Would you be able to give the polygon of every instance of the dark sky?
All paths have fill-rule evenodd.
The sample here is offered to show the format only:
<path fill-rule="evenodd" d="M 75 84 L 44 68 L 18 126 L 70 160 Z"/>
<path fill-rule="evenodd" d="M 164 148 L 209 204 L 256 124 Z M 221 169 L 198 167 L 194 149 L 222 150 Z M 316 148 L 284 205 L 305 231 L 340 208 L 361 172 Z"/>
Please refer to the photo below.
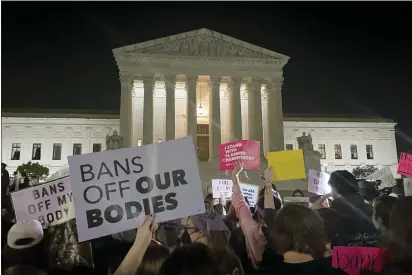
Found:
<path fill-rule="evenodd" d="M 412 36 L 409 3 L 368 2 L 253 2 L 77 2 L 58 3 L 44 2 L 2 2 L 2 108 L 54 108 L 118 110 L 120 102 L 120 87 L 117 68 L 111 50 L 118 47 L 201 28 L 208 28 L 262 47 L 288 55 L 291 59 L 284 70 L 283 102 L 285 113 L 356 114 L 376 115 L 394 119 L 399 124 L 397 137 L 402 149 L 412 150 Z"/>

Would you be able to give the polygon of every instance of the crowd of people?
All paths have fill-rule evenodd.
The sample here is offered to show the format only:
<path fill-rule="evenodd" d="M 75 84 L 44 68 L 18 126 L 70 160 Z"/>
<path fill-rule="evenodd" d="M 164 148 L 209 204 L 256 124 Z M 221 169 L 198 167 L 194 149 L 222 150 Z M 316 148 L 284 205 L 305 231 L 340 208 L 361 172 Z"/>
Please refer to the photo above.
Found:
<path fill-rule="evenodd" d="M 231 200 L 220 199 L 217 203 L 210 194 L 205 197 L 206 212 L 201 222 L 193 217 L 185 217 L 181 219 L 157 224 L 155 217 L 149 216 L 138 229 L 81 243 L 77 242 L 75 220 L 44 229 L 38 221 L 18 222 L 6 230 L 2 246 L 2 273 L 8 275 L 33 274 L 103 274 L 126 275 L 182 275 L 291 274 L 347 274 L 344 270 L 332 266 L 332 251 L 335 246 L 379 247 L 383 249 L 383 270 L 377 273 L 363 269 L 359 274 L 380 274 L 395 275 L 412 274 L 412 219 L 408 216 L 412 211 L 412 197 L 399 197 L 385 194 L 367 201 L 360 193 L 357 181 L 351 173 L 343 170 L 332 172 L 329 182 L 332 192 L 320 197 L 309 207 L 304 205 L 284 202 L 276 189 L 276 183 L 272 181 L 273 170 L 269 167 L 263 174 L 264 182 L 256 205 L 249 205 L 240 188 L 238 175 L 242 170 L 242 163 L 237 163 L 232 171 L 227 172 L 233 183 Z M 2 224 L 6 218 L 2 210 Z"/>

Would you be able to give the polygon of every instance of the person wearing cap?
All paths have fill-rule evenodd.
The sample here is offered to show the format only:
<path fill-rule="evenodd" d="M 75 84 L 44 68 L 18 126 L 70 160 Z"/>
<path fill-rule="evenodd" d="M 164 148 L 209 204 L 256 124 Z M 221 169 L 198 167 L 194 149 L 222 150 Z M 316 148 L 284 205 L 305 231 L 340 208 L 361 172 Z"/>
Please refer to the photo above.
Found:
<path fill-rule="evenodd" d="M 45 270 L 47 265 L 47 259 L 43 245 L 43 229 L 41 223 L 36 220 L 32 220 L 28 221 L 24 221 L 18 222 L 12 226 L 7 235 L 7 244 L 3 251 L 3 257 L 2 266 L 3 270 L 13 266 L 27 265 L 36 267 Z"/>

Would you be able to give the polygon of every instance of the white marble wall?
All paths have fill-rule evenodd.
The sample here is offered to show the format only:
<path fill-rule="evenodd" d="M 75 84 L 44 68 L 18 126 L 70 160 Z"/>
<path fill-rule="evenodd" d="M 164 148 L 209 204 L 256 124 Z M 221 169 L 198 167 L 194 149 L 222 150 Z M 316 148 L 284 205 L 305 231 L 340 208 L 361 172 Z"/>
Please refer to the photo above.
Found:
<path fill-rule="evenodd" d="M 111 134 L 115 130 L 119 131 L 119 120 L 115 119 L 94 119 L 72 118 L 60 119 L 62 118 L 32 118 L 10 117 L 2 117 L 2 161 L 8 165 L 7 170 L 12 173 L 20 165 L 31 160 L 33 143 L 41 143 L 41 160 L 33 160 L 47 166 L 50 170 L 50 174 L 56 171 L 65 164 L 67 164 L 67 157 L 73 154 L 73 144 L 78 143 L 82 144 L 82 153 L 90 153 L 93 149 L 93 143 L 100 143 L 103 151 L 106 149 L 106 135 Z M 53 143 L 62 143 L 62 147 L 61 160 L 52 160 Z M 20 160 L 11 160 L 12 143 L 21 143 L 20 156 Z"/>
<path fill-rule="evenodd" d="M 17 166 L 24 162 L 31 160 L 33 143 L 42 143 L 42 150 L 40 163 L 49 167 L 51 172 L 55 171 L 67 162 L 67 156 L 72 154 L 74 143 L 82 143 L 82 153 L 92 152 L 92 143 L 102 143 L 102 150 L 105 150 L 105 135 L 119 129 L 119 119 L 50 118 L 2 117 L 2 161 L 8 165 L 9 171 L 14 171 Z M 390 166 L 395 176 L 400 177 L 396 174 L 397 164 L 397 154 L 394 127 L 395 123 L 357 122 L 319 122 L 292 120 L 286 117 L 284 122 L 285 144 L 293 144 L 294 150 L 298 147 L 296 137 L 301 136 L 303 132 L 311 133 L 316 151 L 319 144 L 326 144 L 326 159 L 321 160 L 324 169 L 331 171 L 342 169 L 351 170 L 360 165 L 370 164 L 380 168 Z M 182 137 L 186 135 L 186 98 L 184 89 L 178 85 L 176 92 L 176 137 Z M 165 121 L 162 121 L 161 116 L 165 111 L 164 100 L 155 97 L 155 124 L 154 142 L 165 139 Z M 142 98 L 135 95 L 133 104 L 134 120 L 134 145 L 137 146 L 137 140 L 142 137 Z M 221 103 L 222 129 L 222 142 L 227 142 L 227 100 L 222 97 Z M 243 99 L 241 103 L 243 123 L 242 128 L 243 139 L 248 137 L 247 126 L 247 100 Z M 62 160 L 52 160 L 53 143 L 62 143 Z M 11 160 L 12 143 L 21 143 L 21 155 L 20 160 Z M 340 144 L 342 149 L 342 160 L 334 159 L 334 144 Z M 352 160 L 350 154 L 350 144 L 356 144 L 358 151 L 358 160 Z M 373 145 L 374 159 L 368 160 L 366 156 L 366 145 Z M 263 111 L 264 133 L 267 132 L 266 115 Z M 264 134 L 265 148 L 267 149 L 267 134 Z"/>

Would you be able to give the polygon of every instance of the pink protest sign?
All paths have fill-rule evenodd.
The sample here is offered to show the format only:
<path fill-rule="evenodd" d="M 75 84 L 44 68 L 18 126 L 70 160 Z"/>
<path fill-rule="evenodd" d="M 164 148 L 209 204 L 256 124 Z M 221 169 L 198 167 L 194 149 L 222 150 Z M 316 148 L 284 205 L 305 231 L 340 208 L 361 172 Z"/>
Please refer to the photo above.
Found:
<path fill-rule="evenodd" d="M 220 170 L 225 171 L 233 169 L 234 163 L 237 161 L 243 161 L 243 169 L 254 170 L 260 170 L 260 142 L 252 140 L 241 140 L 239 141 L 221 144 L 219 148 L 220 154 Z"/>
<path fill-rule="evenodd" d="M 399 160 L 397 174 L 402 175 L 408 177 L 412 177 L 412 154 L 409 154 L 402 152 Z"/>
<path fill-rule="evenodd" d="M 371 247 L 361 247 L 341 246 L 337 246 L 333 248 L 332 263 L 332 267 L 339 268 L 346 272 L 350 275 L 359 275 L 361 270 L 366 270 L 378 272 L 381 272 L 384 264 L 384 254 L 385 250 L 383 249 Z"/>

